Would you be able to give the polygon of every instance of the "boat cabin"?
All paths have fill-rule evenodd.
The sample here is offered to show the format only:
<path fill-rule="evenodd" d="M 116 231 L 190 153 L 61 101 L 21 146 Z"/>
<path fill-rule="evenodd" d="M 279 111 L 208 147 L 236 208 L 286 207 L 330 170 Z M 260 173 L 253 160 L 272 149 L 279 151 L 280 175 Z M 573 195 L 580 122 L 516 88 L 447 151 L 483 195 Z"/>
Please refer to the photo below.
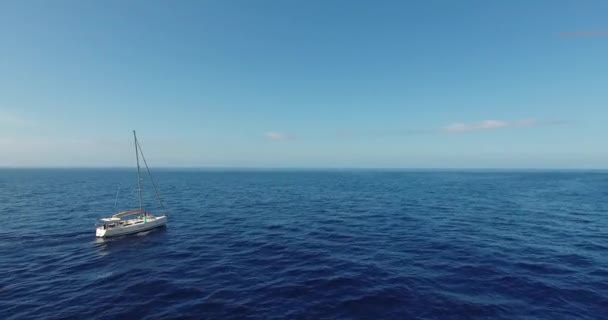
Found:
<path fill-rule="evenodd" d="M 104 219 L 100 219 L 96 226 L 98 228 L 108 229 L 113 228 L 119 225 L 122 220 L 119 218 L 102 218 Z"/>
<path fill-rule="evenodd" d="M 149 213 L 139 209 L 130 210 L 117 213 L 108 218 L 104 218 L 100 219 L 96 226 L 97 228 L 108 229 L 114 228 L 120 226 L 127 226 L 140 223 L 146 223 L 147 218 L 154 217 Z"/>

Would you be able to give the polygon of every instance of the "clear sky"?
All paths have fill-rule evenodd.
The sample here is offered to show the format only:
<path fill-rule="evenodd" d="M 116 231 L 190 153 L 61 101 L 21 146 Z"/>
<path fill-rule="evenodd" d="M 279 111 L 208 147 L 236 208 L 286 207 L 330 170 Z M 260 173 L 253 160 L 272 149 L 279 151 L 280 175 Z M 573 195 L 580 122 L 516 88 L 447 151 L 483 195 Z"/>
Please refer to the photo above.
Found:
<path fill-rule="evenodd" d="M 0 166 L 131 166 L 134 160 L 131 132 L 135 128 L 151 166 L 339 167 L 446 168 L 608 168 L 608 1 L 353 1 L 227 0 L 205 1 L 12 1 L 0 1 Z"/>

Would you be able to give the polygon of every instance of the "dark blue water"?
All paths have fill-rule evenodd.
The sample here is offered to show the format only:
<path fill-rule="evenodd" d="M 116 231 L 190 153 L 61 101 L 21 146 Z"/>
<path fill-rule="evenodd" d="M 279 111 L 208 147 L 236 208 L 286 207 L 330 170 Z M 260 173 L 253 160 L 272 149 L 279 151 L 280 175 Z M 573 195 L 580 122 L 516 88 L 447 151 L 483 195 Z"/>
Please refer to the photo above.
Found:
<path fill-rule="evenodd" d="M 122 185 L 117 210 L 135 205 L 134 172 L 125 170 L 0 170 L 0 319 L 347 319 L 608 319 L 608 172 L 494 172 L 302 171 L 179 171 L 157 170 L 155 174 L 170 212 L 168 228 L 105 241 L 94 238 L 95 219 L 112 214 L 118 185 Z"/>

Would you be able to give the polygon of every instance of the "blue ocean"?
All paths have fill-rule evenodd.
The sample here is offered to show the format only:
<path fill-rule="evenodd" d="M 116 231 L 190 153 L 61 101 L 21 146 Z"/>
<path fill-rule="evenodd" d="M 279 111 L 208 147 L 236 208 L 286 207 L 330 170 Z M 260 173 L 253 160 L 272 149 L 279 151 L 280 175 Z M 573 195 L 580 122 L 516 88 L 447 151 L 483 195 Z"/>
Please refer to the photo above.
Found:
<path fill-rule="evenodd" d="M 136 175 L 132 169 L 1 169 L 0 174 L 0 319 L 510 319 L 608 319 L 608 172 L 595 171 L 475 171 L 327 170 L 157 170 L 153 172 L 169 214 L 168 227 L 136 235 L 97 240 L 93 227 L 98 219 L 137 206 Z M 154 213 L 159 211 L 152 189 L 145 185 L 144 206 Z"/>

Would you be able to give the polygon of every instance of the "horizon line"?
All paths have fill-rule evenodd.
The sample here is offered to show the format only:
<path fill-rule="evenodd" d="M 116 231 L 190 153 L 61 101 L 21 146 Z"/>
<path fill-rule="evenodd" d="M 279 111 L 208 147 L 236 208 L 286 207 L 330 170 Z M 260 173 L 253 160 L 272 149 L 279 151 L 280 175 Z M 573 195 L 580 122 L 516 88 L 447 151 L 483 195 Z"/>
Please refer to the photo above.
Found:
<path fill-rule="evenodd" d="M 608 167 L 591 167 L 587 168 L 583 167 L 578 168 L 558 167 L 456 167 L 379 167 L 365 166 L 343 167 L 320 166 L 316 167 L 296 166 L 287 166 L 283 167 L 279 166 L 156 166 L 155 170 L 214 170 L 291 170 L 305 170 L 309 171 L 322 170 L 354 170 L 387 171 L 393 170 L 398 171 L 467 171 L 475 170 L 476 171 L 482 170 L 495 171 L 607 171 Z M 95 170 L 136 170 L 136 167 L 124 166 L 4 166 L 0 165 L 0 170 L 22 170 L 35 169 L 45 170 L 54 169 L 69 170 L 73 169 L 78 170 L 88 169 Z"/>

